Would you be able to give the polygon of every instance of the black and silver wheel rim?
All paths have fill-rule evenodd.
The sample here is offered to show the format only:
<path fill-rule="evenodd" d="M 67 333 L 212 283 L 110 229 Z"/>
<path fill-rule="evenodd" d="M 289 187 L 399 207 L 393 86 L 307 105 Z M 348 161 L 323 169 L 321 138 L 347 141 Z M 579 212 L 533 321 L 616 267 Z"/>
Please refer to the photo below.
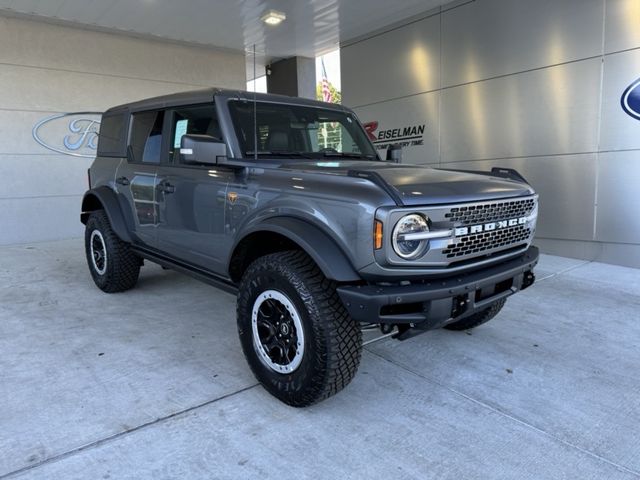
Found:
<path fill-rule="evenodd" d="M 302 361 L 304 353 L 304 333 L 299 313 L 289 298 L 282 293 L 274 290 L 267 290 L 258 295 L 252 310 L 252 320 L 253 346 L 263 364 L 278 373 L 287 374 L 296 370 Z"/>
<path fill-rule="evenodd" d="M 97 230 L 93 230 L 90 237 L 90 251 L 93 268 L 100 275 L 104 275 L 107 267 L 107 254 L 105 242 L 101 232 Z"/>

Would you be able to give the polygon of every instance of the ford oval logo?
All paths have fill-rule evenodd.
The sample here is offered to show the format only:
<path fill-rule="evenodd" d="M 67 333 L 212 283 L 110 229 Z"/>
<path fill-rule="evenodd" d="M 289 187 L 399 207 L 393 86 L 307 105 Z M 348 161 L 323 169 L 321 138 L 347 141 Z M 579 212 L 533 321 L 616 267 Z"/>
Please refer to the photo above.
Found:
<path fill-rule="evenodd" d="M 621 98 L 621 104 L 624 111 L 635 119 L 640 120 L 640 79 L 638 79 L 627 88 L 624 92 Z"/>
<path fill-rule="evenodd" d="M 52 115 L 41 120 L 34 125 L 32 132 L 33 137 L 41 146 L 58 153 L 79 157 L 92 158 L 96 156 L 97 144 L 101 112 L 76 112 Z"/>

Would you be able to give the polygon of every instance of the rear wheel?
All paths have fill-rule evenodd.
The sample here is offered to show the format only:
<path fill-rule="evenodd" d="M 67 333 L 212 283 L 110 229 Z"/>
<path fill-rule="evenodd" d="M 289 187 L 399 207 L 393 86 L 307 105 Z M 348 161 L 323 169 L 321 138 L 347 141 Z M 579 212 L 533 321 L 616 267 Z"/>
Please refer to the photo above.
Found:
<path fill-rule="evenodd" d="M 108 293 L 122 292 L 131 288 L 137 283 L 140 267 L 140 259 L 132 250 L 130 245 L 119 238 L 112 229 L 107 216 L 103 210 L 98 210 L 91 213 L 86 224 L 85 235 L 85 248 L 88 266 L 95 284 L 102 290 Z"/>
<path fill-rule="evenodd" d="M 343 389 L 353 378 L 359 365 L 362 347 L 362 338 L 359 324 L 349 317 L 335 290 L 335 283 L 326 279 L 314 262 L 302 251 L 288 251 L 268 255 L 258 259 L 247 269 L 241 281 L 237 304 L 237 317 L 239 334 L 243 350 L 249 364 L 256 377 L 271 394 L 291 406 L 304 407 L 325 399 Z"/>
<path fill-rule="evenodd" d="M 486 323 L 495 317 L 501 310 L 506 303 L 506 299 L 502 299 L 483 310 L 457 321 L 444 326 L 445 329 L 457 331 L 472 329 Z"/>

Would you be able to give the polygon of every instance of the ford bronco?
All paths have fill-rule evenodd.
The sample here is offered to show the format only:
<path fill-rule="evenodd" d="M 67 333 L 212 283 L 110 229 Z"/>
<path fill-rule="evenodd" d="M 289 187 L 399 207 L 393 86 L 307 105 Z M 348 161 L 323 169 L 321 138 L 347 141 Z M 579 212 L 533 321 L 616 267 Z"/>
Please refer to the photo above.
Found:
<path fill-rule="evenodd" d="M 515 170 L 495 168 L 490 172 L 455 171 L 399 163 L 398 148 L 390 148 L 384 159 L 379 156 L 354 112 L 344 106 L 282 96 L 215 89 L 206 89 L 145 100 L 109 109 L 102 116 L 97 156 L 89 170 L 89 189 L 82 200 L 81 220 L 85 225 L 86 258 L 93 280 L 103 292 L 121 292 L 135 286 L 144 259 L 177 270 L 237 295 L 237 325 L 242 349 L 255 376 L 270 393 L 291 406 L 307 406 L 337 393 L 352 380 L 360 363 L 363 328 L 380 328 L 382 333 L 401 339 L 439 327 L 454 330 L 471 329 L 492 319 L 502 308 L 508 296 L 533 284 L 538 251 L 532 244 L 537 218 L 537 194 Z"/>

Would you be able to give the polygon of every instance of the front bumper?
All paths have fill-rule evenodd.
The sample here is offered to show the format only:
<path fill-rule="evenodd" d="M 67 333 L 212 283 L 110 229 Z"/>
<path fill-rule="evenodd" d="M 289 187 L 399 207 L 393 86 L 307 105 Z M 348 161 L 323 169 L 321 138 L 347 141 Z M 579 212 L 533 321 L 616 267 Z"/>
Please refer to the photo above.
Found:
<path fill-rule="evenodd" d="M 539 249 L 532 246 L 521 255 L 515 258 L 481 270 L 440 279 L 429 279 L 418 282 L 414 281 L 405 285 L 355 285 L 338 287 L 337 291 L 350 316 L 359 322 L 370 323 L 405 325 L 426 330 L 438 327 L 473 314 L 510 295 L 531 285 L 534 281 L 533 268 L 538 263 Z"/>

